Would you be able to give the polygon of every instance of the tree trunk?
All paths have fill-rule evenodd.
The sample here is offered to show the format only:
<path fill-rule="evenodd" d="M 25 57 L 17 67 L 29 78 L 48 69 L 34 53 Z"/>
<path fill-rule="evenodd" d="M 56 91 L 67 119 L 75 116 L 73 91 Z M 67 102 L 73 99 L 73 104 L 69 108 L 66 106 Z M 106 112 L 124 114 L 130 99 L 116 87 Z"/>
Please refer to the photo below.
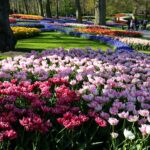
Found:
<path fill-rule="evenodd" d="M 137 14 L 138 7 L 136 6 L 135 5 L 132 12 L 135 17 Z"/>
<path fill-rule="evenodd" d="M 96 0 L 95 3 L 95 24 L 98 25 L 105 25 L 106 23 L 106 0 Z"/>
<path fill-rule="evenodd" d="M 24 0 L 24 3 L 26 14 L 29 14 L 28 7 L 28 5 L 27 0 Z"/>
<path fill-rule="evenodd" d="M 56 17 L 58 20 L 59 16 L 59 0 L 56 0 Z"/>
<path fill-rule="evenodd" d="M 47 0 L 46 3 L 46 16 L 50 18 L 52 18 L 51 11 L 51 4 L 50 0 Z"/>
<path fill-rule="evenodd" d="M 38 15 L 39 13 L 39 8 L 37 4 L 37 1 L 35 0 L 33 2 L 33 6 L 34 10 L 32 11 L 34 11 L 34 15 Z"/>
<path fill-rule="evenodd" d="M 44 16 L 43 5 L 42 0 L 39 0 L 40 11 L 40 15 L 43 16 Z"/>
<path fill-rule="evenodd" d="M 80 4 L 80 0 L 75 0 L 76 10 L 76 18 L 79 23 L 82 23 L 82 13 Z"/>
<path fill-rule="evenodd" d="M 148 10 L 149 6 L 148 8 L 149 4 L 148 0 L 146 0 L 145 5 L 145 19 L 148 19 L 148 15 L 149 9 Z"/>
<path fill-rule="evenodd" d="M 133 7 L 132 12 L 134 16 L 136 16 L 139 8 L 139 1 L 138 0 L 134 0 L 133 3 Z"/>
<path fill-rule="evenodd" d="M 37 10 L 37 14 L 40 15 L 40 11 L 39 0 L 35 0 L 36 2 Z"/>
<path fill-rule="evenodd" d="M 9 11 L 10 9 L 9 0 L 0 0 L 0 50 L 5 51 L 14 50 L 16 42 L 16 40 L 13 35 L 13 33 L 10 27 L 9 20 Z"/>

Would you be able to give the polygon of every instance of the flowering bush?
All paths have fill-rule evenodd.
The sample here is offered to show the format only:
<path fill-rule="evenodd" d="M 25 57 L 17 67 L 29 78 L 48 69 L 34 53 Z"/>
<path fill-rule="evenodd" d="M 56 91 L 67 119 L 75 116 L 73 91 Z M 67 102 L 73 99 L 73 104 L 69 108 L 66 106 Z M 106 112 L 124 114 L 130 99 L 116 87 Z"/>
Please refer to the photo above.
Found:
<path fill-rule="evenodd" d="M 11 16 L 15 18 L 23 19 L 32 20 L 42 20 L 44 18 L 41 16 L 34 15 L 20 14 L 12 14 Z"/>
<path fill-rule="evenodd" d="M 3 147 L 9 147 L 13 149 L 16 145 L 18 148 L 22 147 L 25 149 L 44 149 L 48 150 L 50 146 L 54 149 L 93 149 L 101 147 L 105 149 L 117 149 L 121 148 L 130 149 L 141 149 L 148 148 L 148 143 L 150 131 L 150 107 L 149 100 L 150 94 L 149 90 L 150 82 L 149 74 L 150 62 L 150 56 L 140 53 L 134 52 L 118 51 L 114 53 L 112 51 L 102 52 L 101 50 L 95 51 L 89 49 L 85 50 L 75 49 L 68 51 L 61 49 L 44 51 L 40 54 L 36 52 L 29 53 L 26 57 L 20 56 L 9 58 L 0 61 L 0 101 L 1 105 L 0 110 L 0 138 L 3 143 Z M 66 145 L 66 140 L 68 141 Z"/>
<path fill-rule="evenodd" d="M 12 29 L 14 34 L 17 39 L 30 37 L 38 35 L 40 32 L 40 30 L 36 28 L 32 28 L 22 27 L 11 27 L 11 29 Z"/>
<path fill-rule="evenodd" d="M 89 27 L 85 28 L 77 28 L 76 30 L 80 32 L 89 33 L 98 34 L 102 35 L 117 36 L 121 36 L 136 37 L 141 37 L 142 35 L 140 32 L 130 31 L 117 30 L 103 29 L 102 29 L 98 27 Z"/>

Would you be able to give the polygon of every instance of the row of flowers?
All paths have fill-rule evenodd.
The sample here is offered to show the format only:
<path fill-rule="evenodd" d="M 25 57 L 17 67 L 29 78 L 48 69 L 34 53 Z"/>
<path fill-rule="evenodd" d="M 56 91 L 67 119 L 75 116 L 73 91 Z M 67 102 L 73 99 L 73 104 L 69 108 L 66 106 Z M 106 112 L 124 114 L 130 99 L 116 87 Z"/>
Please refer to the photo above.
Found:
<path fill-rule="evenodd" d="M 80 32 L 87 33 L 98 34 L 102 35 L 117 36 L 122 36 L 125 37 L 123 36 L 132 37 L 141 37 L 142 35 L 140 32 L 130 31 L 117 30 L 103 29 L 102 29 L 98 27 L 89 27 L 85 28 L 78 28 L 75 30 Z"/>
<path fill-rule="evenodd" d="M 38 35 L 41 31 L 39 29 L 35 28 L 19 27 L 11 27 L 12 31 L 13 31 L 14 35 L 17 39 L 24 38 L 32 37 Z"/>
<path fill-rule="evenodd" d="M 36 28 L 44 28 L 44 25 L 40 23 L 18 23 L 14 24 L 11 24 L 11 27 L 23 27 Z"/>
<path fill-rule="evenodd" d="M 34 15 L 18 14 L 11 14 L 10 16 L 14 18 L 17 18 L 27 20 L 42 20 L 44 18 L 42 16 Z"/>
<path fill-rule="evenodd" d="M 55 18 L 56 17 L 50 18 L 45 18 L 41 16 L 36 15 L 24 14 L 11 14 L 10 17 L 12 17 L 16 19 L 27 20 L 42 20 L 47 21 L 53 23 L 77 23 L 77 22 L 76 18 L 66 17 L 59 17 L 59 19 Z M 83 23 L 93 24 L 91 22 L 87 21 L 83 21 Z"/>
<path fill-rule="evenodd" d="M 134 49 L 139 50 L 150 50 L 150 40 L 137 38 L 127 37 L 113 37 L 116 39 L 127 44 L 131 45 Z"/>
<path fill-rule="evenodd" d="M 111 22 L 106 22 L 106 25 L 110 27 L 121 27 L 126 25 L 128 24 L 122 23 L 117 23 L 113 21 L 109 21 Z"/>
<path fill-rule="evenodd" d="M 87 24 L 81 23 L 83 24 L 79 23 L 50 23 L 50 24 L 59 26 L 70 27 L 77 27 L 75 28 L 80 27 L 80 28 L 84 27 L 82 28 L 89 27 L 98 27 L 102 29 L 110 29 L 106 26 L 104 26 L 100 25 L 102 26 L 91 24 Z"/>
<path fill-rule="evenodd" d="M 150 69 L 150 57 L 144 54 L 133 52 L 119 52 L 114 53 L 111 51 L 103 52 L 100 50 L 96 51 L 89 49 L 85 50 L 75 49 L 68 51 L 61 49 L 44 51 L 41 54 L 34 52 L 25 57 L 21 56 L 10 58 L 0 61 L 0 101 L 1 105 L 0 112 L 0 140 L 2 141 L 13 140 L 10 146 L 13 146 L 19 143 L 23 145 L 26 143 L 29 147 L 31 143 L 36 147 L 41 141 L 48 142 L 44 145 L 61 147 L 62 140 L 64 145 L 68 137 L 72 143 L 68 143 L 68 147 L 78 148 L 84 146 L 92 146 L 94 142 L 102 143 L 107 150 L 110 145 L 114 148 L 119 148 L 123 146 L 130 150 L 133 146 L 140 145 L 142 149 L 147 148 L 148 136 L 150 133 L 150 116 L 149 112 L 150 108 L 150 94 L 149 90 L 150 82 L 149 77 Z M 42 136 L 45 132 L 47 136 Z M 123 143 L 118 146 L 117 143 Z"/>
<path fill-rule="evenodd" d="M 130 44 L 139 44 L 147 46 L 147 45 L 150 46 L 150 41 L 146 39 L 135 38 L 127 37 L 114 37 L 117 39 L 125 43 Z"/>
<path fill-rule="evenodd" d="M 16 23 L 16 19 L 11 17 L 9 17 L 9 21 L 11 24 Z"/>

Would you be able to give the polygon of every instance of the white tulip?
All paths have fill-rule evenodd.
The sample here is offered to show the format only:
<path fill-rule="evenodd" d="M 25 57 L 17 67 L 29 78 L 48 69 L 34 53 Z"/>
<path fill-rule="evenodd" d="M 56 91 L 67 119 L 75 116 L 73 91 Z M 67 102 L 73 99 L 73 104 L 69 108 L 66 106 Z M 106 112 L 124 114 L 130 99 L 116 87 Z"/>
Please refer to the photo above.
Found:
<path fill-rule="evenodd" d="M 150 125 L 147 125 L 146 128 L 146 133 L 149 134 L 150 134 Z"/>
<path fill-rule="evenodd" d="M 131 140 L 135 139 L 135 135 L 130 131 L 126 129 L 124 129 L 124 135 L 126 139 L 130 139 Z"/>
<path fill-rule="evenodd" d="M 114 139 L 118 137 L 118 133 L 114 132 L 112 132 L 111 135 L 112 138 Z"/>

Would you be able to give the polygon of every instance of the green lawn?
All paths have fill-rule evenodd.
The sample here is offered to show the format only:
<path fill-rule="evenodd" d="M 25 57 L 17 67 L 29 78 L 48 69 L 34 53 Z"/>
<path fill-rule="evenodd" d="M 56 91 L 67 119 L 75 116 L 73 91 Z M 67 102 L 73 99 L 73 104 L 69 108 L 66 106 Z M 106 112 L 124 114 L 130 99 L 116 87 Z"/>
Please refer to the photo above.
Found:
<path fill-rule="evenodd" d="M 111 48 L 113 47 L 108 46 L 105 44 L 101 43 L 97 41 L 93 41 L 78 37 L 71 36 L 63 34 L 64 33 L 54 32 L 44 32 L 39 36 L 38 36 L 31 38 L 26 39 L 18 40 L 18 42 L 16 46 L 17 49 L 22 50 L 43 50 L 47 49 L 56 48 L 62 47 L 67 49 L 72 48 L 83 48 L 90 47 L 96 50 L 98 49 L 107 50 L 109 48 L 113 49 Z"/>
<path fill-rule="evenodd" d="M 94 49 L 95 50 L 100 49 L 105 50 L 109 49 L 107 48 L 113 49 L 113 48 L 105 44 L 101 43 L 97 41 L 93 41 L 78 37 L 71 36 L 63 34 L 64 33 L 54 32 L 43 32 L 38 36 L 31 38 L 26 39 L 18 40 L 16 47 L 16 51 L 14 52 L 12 52 L 0 53 L 0 60 L 5 58 L 9 56 L 22 55 L 25 53 L 23 52 L 29 52 L 33 50 L 37 50 L 40 51 L 48 49 L 57 48 L 62 47 L 66 49 L 73 48 L 83 48 L 90 47 Z M 150 52 L 148 51 L 139 51 L 141 52 L 150 54 Z"/>

